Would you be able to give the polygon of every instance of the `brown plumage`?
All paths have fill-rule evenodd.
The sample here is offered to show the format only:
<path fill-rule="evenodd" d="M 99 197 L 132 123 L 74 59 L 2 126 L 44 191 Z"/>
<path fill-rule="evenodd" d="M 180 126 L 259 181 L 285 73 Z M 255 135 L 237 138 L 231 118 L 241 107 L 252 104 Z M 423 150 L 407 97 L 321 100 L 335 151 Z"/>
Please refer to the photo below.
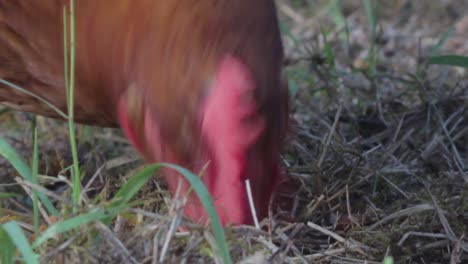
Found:
<path fill-rule="evenodd" d="M 288 110 L 287 88 L 281 81 L 282 48 L 273 0 L 248 1 L 244 0 L 175 0 L 171 1 L 155 0 L 76 0 L 76 67 L 75 118 L 77 122 L 105 126 L 121 126 L 130 140 L 148 161 L 175 162 L 198 173 L 209 161 L 208 175 L 204 180 L 215 200 L 224 223 L 248 223 L 252 221 L 245 194 L 240 188 L 246 178 L 251 180 L 255 204 L 261 218 L 265 216 L 269 198 L 278 179 L 279 153 L 286 129 Z M 62 6 L 69 1 L 61 0 L 0 0 L 0 78 L 10 81 L 45 99 L 62 110 L 66 110 L 66 95 L 64 83 L 63 34 Z M 59 117 L 52 109 L 30 96 L 0 84 L 0 102 L 16 109 L 53 117 Z M 199 207 L 197 199 L 191 195 L 185 214 L 195 220 L 206 216 Z M 166 172 L 166 178 L 172 191 L 176 189 L 180 177 L 172 172 Z M 237 185 L 231 193 L 229 185 Z M 183 191 L 188 188 L 184 182 Z"/>

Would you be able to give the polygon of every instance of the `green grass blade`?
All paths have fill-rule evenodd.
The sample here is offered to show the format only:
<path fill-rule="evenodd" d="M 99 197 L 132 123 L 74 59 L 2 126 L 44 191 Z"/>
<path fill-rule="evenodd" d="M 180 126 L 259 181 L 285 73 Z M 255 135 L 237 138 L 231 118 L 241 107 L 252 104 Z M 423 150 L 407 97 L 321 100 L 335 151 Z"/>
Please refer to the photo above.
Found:
<path fill-rule="evenodd" d="M 3 227 L 4 226 L 0 226 L 0 263 L 14 263 L 13 261 L 15 254 L 16 249 L 15 245 L 12 240 L 11 240 L 9 235 Z"/>
<path fill-rule="evenodd" d="M 343 14 L 341 4 L 342 2 L 339 0 L 330 0 L 328 6 L 327 6 L 329 14 L 331 15 L 336 26 L 336 27 L 340 29 L 345 27 L 346 25 L 346 19 Z M 343 32 L 342 34 L 341 32 L 340 37 L 344 37 Z"/>
<path fill-rule="evenodd" d="M 374 75 L 377 63 L 377 49 L 375 41 L 376 39 L 377 27 L 377 23 L 376 8 L 373 7 L 371 1 L 369 0 L 363 0 L 363 3 L 369 23 L 371 27 L 371 40 L 369 54 L 368 58 L 369 68 L 369 72 L 370 76 Z M 378 1 L 375 2 L 378 4 Z"/>
<path fill-rule="evenodd" d="M 443 55 L 439 56 L 435 56 L 429 57 L 429 64 L 446 65 L 459 67 L 468 68 L 468 57 L 464 56 L 456 55 Z"/>
<path fill-rule="evenodd" d="M 386 257 L 385 258 L 383 262 L 383 264 L 394 264 L 394 261 L 392 257 L 388 256 Z"/>
<path fill-rule="evenodd" d="M 69 73 L 68 65 L 69 67 L 68 58 L 68 33 L 67 20 L 68 22 L 67 14 L 67 10 L 65 6 L 63 8 L 63 33 L 64 63 L 64 77 L 65 85 L 67 86 L 69 83 L 69 77 L 68 71 Z M 69 104 L 69 89 L 66 87 L 66 93 L 67 107 Z"/>
<path fill-rule="evenodd" d="M 33 149 L 32 166 L 31 164 L 32 172 L 32 183 L 37 184 L 38 184 L 38 148 L 37 135 L 36 116 L 34 116 L 33 125 Z M 38 192 L 37 190 L 33 189 L 32 188 L 33 215 L 34 227 L 35 235 L 38 235 L 39 229 L 39 217 L 40 217 L 39 213 Z"/>
<path fill-rule="evenodd" d="M 0 199 L 5 198 L 15 198 L 15 197 L 17 198 L 22 197 L 18 194 L 14 193 L 0 192 Z"/>
<path fill-rule="evenodd" d="M 109 208 L 121 207 L 128 203 L 149 180 L 154 176 L 155 172 L 163 166 L 157 164 L 150 166 L 144 168 L 144 169 L 133 176 L 125 183 L 115 195 L 113 199 Z"/>
<path fill-rule="evenodd" d="M 73 229 L 92 221 L 101 220 L 108 222 L 124 205 L 128 203 L 141 188 L 153 177 L 155 172 L 162 166 L 160 165 L 154 165 L 146 168 L 129 179 L 126 183 L 115 195 L 110 205 L 106 207 L 107 211 L 105 212 L 101 209 L 97 208 L 89 212 L 54 224 L 41 234 L 34 243 L 33 248 L 38 246 L 47 240 L 59 234 Z"/>
<path fill-rule="evenodd" d="M 8 160 L 21 176 L 27 180 L 31 181 L 32 179 L 31 172 L 28 166 L 23 160 L 21 156 L 14 150 L 12 146 L 7 143 L 4 139 L 0 139 L 0 155 L 1 155 L 7 160 Z"/>
<path fill-rule="evenodd" d="M 75 79 L 75 58 L 76 54 L 75 43 L 75 15 L 74 0 L 70 0 L 69 43 L 67 37 L 68 36 L 67 29 L 67 17 L 65 7 L 63 13 L 64 41 L 64 57 L 65 69 L 64 73 L 67 99 L 68 117 L 68 122 L 69 138 L 71 147 L 73 163 L 72 172 L 72 191 L 73 209 L 75 213 L 80 203 L 81 183 L 81 175 L 79 165 L 78 154 L 76 140 L 74 118 L 74 101 Z M 68 51 L 68 45 L 69 44 L 70 48 Z M 68 60 L 68 52 L 70 57 Z"/>
<path fill-rule="evenodd" d="M 0 139 L 0 155 L 4 157 L 17 171 L 20 175 L 22 177 L 26 180 L 32 182 L 32 173 L 30 169 L 19 154 L 15 150 L 12 146 L 7 143 L 4 139 Z M 39 198 L 46 208 L 50 214 L 58 216 L 58 212 L 55 208 L 50 200 L 46 196 L 41 193 L 37 193 Z"/>
<path fill-rule="evenodd" d="M 455 32 L 455 28 L 456 27 L 452 26 L 445 32 L 439 40 L 437 44 L 431 48 L 430 52 L 430 56 L 436 56 L 440 54 L 440 50 L 441 50 L 443 46 L 454 33 Z"/>
<path fill-rule="evenodd" d="M 222 226 L 213 201 L 208 191 L 203 183 L 200 178 L 193 174 L 188 170 L 182 167 L 176 165 L 165 163 L 159 163 L 166 167 L 171 168 L 177 171 L 185 177 L 190 183 L 194 191 L 195 191 L 203 205 L 209 216 L 211 225 L 217 244 L 218 248 L 217 249 L 225 264 L 229 264 L 232 263 L 229 252 L 229 248 L 226 240 L 224 230 Z"/>
<path fill-rule="evenodd" d="M 329 64 L 331 68 L 334 68 L 335 66 L 335 59 L 332 48 L 330 44 L 327 39 L 327 34 L 323 28 L 321 28 L 321 30 L 324 40 L 324 50 L 326 57 L 327 63 Z"/>
<path fill-rule="evenodd" d="M 371 26 L 373 32 L 375 32 L 376 28 L 377 20 L 375 15 L 375 11 L 370 0 L 363 0 L 363 4 L 366 12 L 367 17 Z"/>
<path fill-rule="evenodd" d="M 109 209 L 123 206 L 128 203 L 131 199 L 154 175 L 157 170 L 164 166 L 175 170 L 181 174 L 187 179 L 198 196 L 209 216 L 212 229 L 218 246 L 217 251 L 222 258 L 224 263 L 228 264 L 232 263 L 229 252 L 228 246 L 223 228 L 212 199 L 208 191 L 202 181 L 195 175 L 186 169 L 176 165 L 165 163 L 156 163 L 158 164 L 149 165 L 141 171 L 136 174 L 117 192 Z"/>
<path fill-rule="evenodd" d="M 110 216 L 103 210 L 99 208 L 95 208 L 89 212 L 81 214 L 75 217 L 70 218 L 56 223 L 52 225 L 46 230 L 36 239 L 32 245 L 34 249 L 39 246 L 47 240 L 65 232 L 69 231 L 84 225 L 90 222 L 103 219 Z"/>
<path fill-rule="evenodd" d="M 2 225 L 3 229 L 9 236 L 11 240 L 19 251 L 20 251 L 26 263 L 31 264 L 39 263 L 38 260 L 38 256 L 33 250 L 30 245 L 26 236 L 23 231 L 17 223 L 13 221 L 11 221 Z"/>

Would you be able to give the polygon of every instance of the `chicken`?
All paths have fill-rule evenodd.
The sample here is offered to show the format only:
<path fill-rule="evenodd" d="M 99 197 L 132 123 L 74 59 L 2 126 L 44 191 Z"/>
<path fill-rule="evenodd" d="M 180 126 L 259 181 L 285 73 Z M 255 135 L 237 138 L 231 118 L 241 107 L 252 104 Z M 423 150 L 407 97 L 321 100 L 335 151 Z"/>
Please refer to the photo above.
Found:
<path fill-rule="evenodd" d="M 288 124 L 288 95 L 287 86 L 281 76 L 283 53 L 274 0 L 171 0 L 81 0 L 76 2 L 76 61 L 75 122 L 110 127 L 120 126 L 129 140 L 148 162 L 174 162 L 196 173 L 203 171 L 203 180 L 213 198 L 223 224 L 251 224 L 253 220 L 244 181 L 250 179 L 255 207 L 259 218 L 266 217 L 271 195 L 282 178 L 280 170 L 280 154 Z M 63 21 L 63 5 L 69 5 L 67 0 L 0 0 L 0 78 L 15 84 L 40 97 L 66 112 L 66 93 L 64 75 Z M 30 95 L 0 83 L 0 103 L 17 110 L 30 112 L 54 118 L 61 117 L 48 106 Z M 183 210 L 186 217 L 206 224 L 208 217 L 196 196 L 192 191 Z M 163 173 L 171 192 L 175 193 L 180 181 L 180 193 L 187 193 L 190 184 L 174 171 L 167 170 Z"/>

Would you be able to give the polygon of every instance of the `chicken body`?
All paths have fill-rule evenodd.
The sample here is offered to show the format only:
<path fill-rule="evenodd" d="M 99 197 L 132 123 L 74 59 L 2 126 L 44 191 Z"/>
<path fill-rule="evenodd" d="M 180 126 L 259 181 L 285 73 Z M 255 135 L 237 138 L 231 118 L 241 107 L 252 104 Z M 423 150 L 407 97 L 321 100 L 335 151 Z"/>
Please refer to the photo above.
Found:
<path fill-rule="evenodd" d="M 207 167 L 203 180 L 214 199 L 218 211 L 224 224 L 251 224 L 252 219 L 245 189 L 245 179 L 251 180 L 253 198 L 259 217 L 266 215 L 270 197 L 280 178 L 279 155 L 287 127 L 288 111 L 288 94 L 280 76 L 283 56 L 274 0 L 171 0 L 81 0 L 76 2 L 76 63 L 75 120 L 80 123 L 112 127 L 120 126 L 135 148 L 150 162 L 169 162 L 179 164 L 197 173 Z M 65 111 L 66 107 L 66 95 L 64 75 L 63 6 L 69 3 L 64 0 L 0 0 L 0 78 L 20 86 Z M 60 116 L 48 106 L 27 94 L 0 83 L 0 103 L 15 109 L 56 118 Z M 207 221 L 207 216 L 195 195 L 191 193 L 184 214 L 195 221 Z M 175 192 L 180 181 L 182 194 L 189 189 L 189 184 L 173 171 L 164 171 L 171 192 Z"/>

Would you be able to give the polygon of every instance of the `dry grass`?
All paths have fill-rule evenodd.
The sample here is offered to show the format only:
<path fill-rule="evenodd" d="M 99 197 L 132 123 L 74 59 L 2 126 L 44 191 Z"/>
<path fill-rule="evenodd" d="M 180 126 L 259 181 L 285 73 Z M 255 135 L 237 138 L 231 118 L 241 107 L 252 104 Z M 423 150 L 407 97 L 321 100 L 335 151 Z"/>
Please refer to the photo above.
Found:
<path fill-rule="evenodd" d="M 468 45 L 460 39 L 468 39 L 468 25 L 465 33 L 460 21 L 468 9 L 461 1 L 413 1 L 383 2 L 379 8 L 381 14 L 376 41 L 378 65 L 373 73 L 369 73 L 369 65 L 365 59 L 371 43 L 370 28 L 361 1 L 344 1 L 349 38 L 338 24 L 339 18 L 326 11 L 332 1 L 309 1 L 317 4 L 312 10 L 302 1 L 277 1 L 281 18 L 289 33 L 284 35 L 288 61 L 287 72 L 292 84 L 293 127 L 284 155 L 284 164 L 288 173 L 301 187 L 293 196 L 292 208 L 260 222 L 261 229 L 246 226 L 226 229 L 233 260 L 241 263 L 381 263 L 386 255 L 393 256 L 396 263 L 468 263 L 468 161 L 468 91 L 465 71 L 459 69 L 426 65 L 423 60 L 437 44 L 438 39 L 453 25 L 457 26 L 454 35 L 439 46 L 441 51 L 468 55 Z M 186 223 L 180 217 L 180 201 L 173 200 L 162 184 L 155 179 L 141 190 L 132 208 L 125 211 L 109 226 L 97 222 L 60 236 L 40 248 L 41 260 L 62 263 L 196 263 L 219 262 L 212 249 L 215 239 L 206 227 Z M 86 175 L 83 184 L 86 195 L 84 210 L 104 204 L 136 170 L 141 163 L 118 131 L 79 126 L 78 131 L 81 163 Z M 39 119 L 41 175 L 67 176 L 70 163 L 66 126 L 53 120 Z M 29 158 L 31 141 L 22 139 L 31 135 L 27 114 L 1 114 L 2 129 L 0 136 L 6 139 Z M 21 221 L 26 229 L 30 228 L 32 211 L 25 196 L 0 200 L 0 222 L 10 219 Z M 66 197 L 66 177 L 46 177 L 42 179 L 57 198 Z M 7 185 L 16 175 L 9 165 L 0 160 L 0 182 L 5 183 L 2 188 L 11 192 L 18 190 L 17 184 Z M 335 66 L 328 65 L 324 49 L 328 44 L 333 51 Z M 189 228 L 190 232 L 178 232 L 175 228 L 181 221 Z M 62 201 L 62 211 L 71 201 Z M 327 41 L 322 37 L 321 28 L 327 33 Z"/>

